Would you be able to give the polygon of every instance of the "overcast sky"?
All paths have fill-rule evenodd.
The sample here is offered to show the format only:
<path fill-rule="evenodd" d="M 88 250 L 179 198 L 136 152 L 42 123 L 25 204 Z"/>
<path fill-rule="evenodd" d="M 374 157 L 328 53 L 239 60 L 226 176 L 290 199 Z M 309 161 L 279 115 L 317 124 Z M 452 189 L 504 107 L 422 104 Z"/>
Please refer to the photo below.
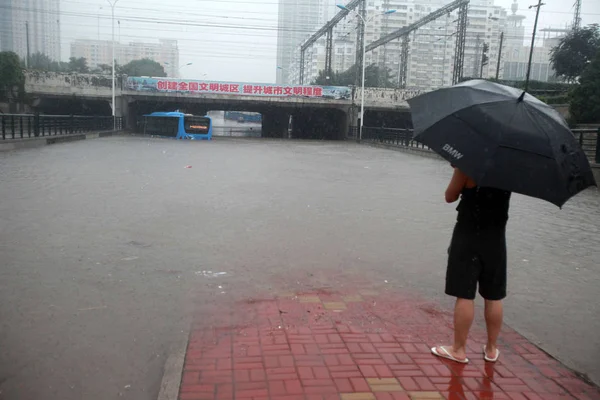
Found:
<path fill-rule="evenodd" d="M 115 18 L 120 21 L 120 33 L 116 23 L 116 39 L 122 42 L 139 41 L 155 42 L 159 38 L 178 39 L 180 53 L 180 64 L 194 63 L 181 69 L 181 75 L 189 79 L 207 74 L 207 79 L 250 82 L 274 82 L 276 71 L 277 18 L 278 0 L 119 0 L 115 9 Z M 107 0 L 61 0 L 63 59 L 69 59 L 70 43 L 75 39 L 98 39 L 98 25 L 100 39 L 107 40 L 111 39 L 111 10 Z M 563 27 L 573 21 L 573 0 L 544 0 L 545 5 L 541 9 L 539 27 Z M 582 0 L 582 24 L 600 23 L 600 0 Z M 528 10 L 528 5 L 537 4 L 537 0 L 519 0 L 519 13 L 527 16 L 525 23 L 528 34 L 532 31 L 534 20 L 534 10 Z M 513 0 L 495 0 L 495 4 L 510 9 Z M 308 34 L 313 31 L 314 27 L 301 27 Z"/>

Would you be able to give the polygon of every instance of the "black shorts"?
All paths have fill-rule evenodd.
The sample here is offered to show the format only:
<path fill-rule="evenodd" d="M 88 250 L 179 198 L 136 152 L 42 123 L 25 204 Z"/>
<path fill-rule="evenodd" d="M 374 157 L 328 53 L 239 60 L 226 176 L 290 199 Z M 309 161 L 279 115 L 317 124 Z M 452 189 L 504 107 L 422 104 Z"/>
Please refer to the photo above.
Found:
<path fill-rule="evenodd" d="M 475 299 L 478 283 L 480 296 L 488 300 L 500 300 L 506 297 L 507 275 L 507 260 L 505 227 L 494 227 L 483 229 L 478 229 L 469 225 L 463 225 L 457 223 L 454 230 L 450 247 L 448 251 L 449 255 L 447 268 L 445 293 L 458 298 Z"/>

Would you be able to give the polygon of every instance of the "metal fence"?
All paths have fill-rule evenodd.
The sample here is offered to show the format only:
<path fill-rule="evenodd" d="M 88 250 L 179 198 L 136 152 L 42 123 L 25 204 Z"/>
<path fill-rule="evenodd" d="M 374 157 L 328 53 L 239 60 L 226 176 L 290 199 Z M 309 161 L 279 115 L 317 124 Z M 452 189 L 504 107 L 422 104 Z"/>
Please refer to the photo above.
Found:
<path fill-rule="evenodd" d="M 113 116 L 86 116 L 64 115 L 44 115 L 22 114 L 0 114 L 0 129 L 2 140 L 68 135 L 109 130 L 113 130 Z M 125 125 L 124 117 L 116 117 L 115 122 L 117 131 L 123 129 Z"/>
<path fill-rule="evenodd" d="M 397 128 L 369 127 L 363 126 L 362 140 L 377 143 L 401 147 L 431 151 L 427 146 L 413 139 L 413 130 L 406 128 L 403 129 Z M 354 138 L 357 138 L 358 128 L 353 126 L 350 131 L 350 135 Z"/>
<path fill-rule="evenodd" d="M 578 140 L 581 147 L 591 162 L 600 163 L 600 128 L 596 129 L 592 128 L 580 129 L 575 128 L 577 129 L 573 129 L 573 133 Z"/>
<path fill-rule="evenodd" d="M 431 149 L 419 142 L 412 139 L 413 133 L 412 129 L 401 129 L 377 127 L 363 127 L 362 140 L 377 143 L 394 146 L 432 151 Z M 581 127 L 571 130 L 590 161 L 600 164 L 600 129 L 590 128 L 581 129 Z M 356 139 L 358 136 L 358 127 L 354 126 L 349 131 L 347 139 Z"/>

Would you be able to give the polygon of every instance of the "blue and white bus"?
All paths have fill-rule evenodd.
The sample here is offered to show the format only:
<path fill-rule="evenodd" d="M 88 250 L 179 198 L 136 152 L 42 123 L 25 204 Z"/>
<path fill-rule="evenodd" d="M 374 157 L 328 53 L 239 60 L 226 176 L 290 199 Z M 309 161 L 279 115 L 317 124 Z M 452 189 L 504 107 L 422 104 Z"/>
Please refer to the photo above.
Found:
<path fill-rule="evenodd" d="M 186 114 L 176 111 L 174 112 L 154 112 L 150 114 L 144 115 L 144 134 L 158 136 L 169 137 L 179 139 L 204 140 L 211 140 L 212 136 L 212 121 L 210 117 L 206 116 L 197 116 L 190 114 Z"/>

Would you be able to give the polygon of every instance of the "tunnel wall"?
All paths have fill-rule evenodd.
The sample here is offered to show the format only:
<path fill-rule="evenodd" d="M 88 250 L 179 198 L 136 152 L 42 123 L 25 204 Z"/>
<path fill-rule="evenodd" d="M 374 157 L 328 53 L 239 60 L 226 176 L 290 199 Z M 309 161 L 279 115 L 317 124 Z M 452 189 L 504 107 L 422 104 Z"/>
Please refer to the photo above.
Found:
<path fill-rule="evenodd" d="M 387 111 L 369 110 L 365 110 L 365 117 L 364 126 L 375 127 L 400 128 L 403 129 L 412 128 L 412 121 L 410 111 Z"/>
<path fill-rule="evenodd" d="M 262 113 L 262 137 L 273 138 L 282 138 L 328 140 L 345 140 L 350 124 L 349 113 L 345 110 L 333 108 L 300 107 L 296 108 L 277 106 L 270 104 L 253 104 L 233 106 L 229 104 L 215 104 L 180 102 L 167 102 L 131 101 L 125 108 L 129 129 L 135 129 L 142 116 L 155 111 L 173 111 L 178 109 L 182 112 L 198 115 L 203 115 L 212 110 L 236 110 Z M 292 116 L 292 128 L 290 133 L 290 116 Z"/>

